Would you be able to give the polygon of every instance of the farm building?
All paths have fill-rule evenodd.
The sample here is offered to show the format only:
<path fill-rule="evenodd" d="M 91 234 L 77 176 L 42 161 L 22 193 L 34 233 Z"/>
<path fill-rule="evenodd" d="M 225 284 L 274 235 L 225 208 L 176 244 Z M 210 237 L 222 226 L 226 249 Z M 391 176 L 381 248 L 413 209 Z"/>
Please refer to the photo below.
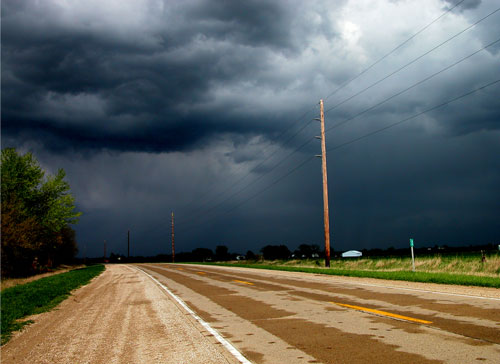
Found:
<path fill-rule="evenodd" d="M 362 252 L 354 250 L 349 250 L 351 251 L 347 251 L 343 253 L 342 252 L 342 257 L 345 258 L 349 258 L 360 257 L 362 256 Z"/>

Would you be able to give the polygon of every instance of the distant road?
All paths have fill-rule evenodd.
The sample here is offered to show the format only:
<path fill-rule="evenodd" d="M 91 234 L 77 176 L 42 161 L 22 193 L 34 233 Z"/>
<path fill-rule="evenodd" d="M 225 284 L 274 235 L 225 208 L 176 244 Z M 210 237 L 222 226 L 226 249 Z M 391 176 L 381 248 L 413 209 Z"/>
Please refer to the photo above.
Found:
<path fill-rule="evenodd" d="M 380 281 L 307 274 L 209 266 L 144 264 L 138 266 L 157 279 L 171 290 L 251 361 L 255 363 L 336 363 L 384 363 L 451 363 L 500 363 L 500 290 L 458 287 L 454 293 L 454 287 L 430 288 L 422 284 L 396 283 Z M 428 292 L 439 288 L 443 292 Z M 483 294 L 491 297 L 475 297 Z"/>

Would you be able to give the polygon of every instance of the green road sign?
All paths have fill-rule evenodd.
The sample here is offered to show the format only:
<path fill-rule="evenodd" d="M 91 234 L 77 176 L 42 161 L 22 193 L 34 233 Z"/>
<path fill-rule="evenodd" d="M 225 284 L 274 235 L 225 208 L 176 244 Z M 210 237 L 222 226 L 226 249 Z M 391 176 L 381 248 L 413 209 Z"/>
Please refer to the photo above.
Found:
<path fill-rule="evenodd" d="M 414 247 L 414 243 L 412 238 L 410 238 L 410 247 Z"/>

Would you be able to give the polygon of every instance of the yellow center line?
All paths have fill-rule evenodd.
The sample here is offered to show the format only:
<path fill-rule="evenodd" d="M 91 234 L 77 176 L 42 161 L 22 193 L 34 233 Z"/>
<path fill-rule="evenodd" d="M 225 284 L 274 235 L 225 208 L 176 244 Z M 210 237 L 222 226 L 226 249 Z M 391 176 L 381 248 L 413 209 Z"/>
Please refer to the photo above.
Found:
<path fill-rule="evenodd" d="M 250 285 L 254 285 L 254 283 L 244 281 L 238 280 L 233 280 L 234 282 Z"/>
<path fill-rule="evenodd" d="M 383 311 L 372 309 L 364 307 L 351 305 L 347 304 L 338 303 L 334 302 L 329 302 L 331 303 L 340 306 L 353 309 L 362 311 L 372 313 L 379 315 L 395 318 L 404 320 L 409 321 L 425 324 L 430 324 L 433 322 L 429 321 L 423 320 L 405 316 L 400 315 Z"/>
<path fill-rule="evenodd" d="M 207 273 L 199 271 L 195 273 L 199 274 L 204 275 Z"/>

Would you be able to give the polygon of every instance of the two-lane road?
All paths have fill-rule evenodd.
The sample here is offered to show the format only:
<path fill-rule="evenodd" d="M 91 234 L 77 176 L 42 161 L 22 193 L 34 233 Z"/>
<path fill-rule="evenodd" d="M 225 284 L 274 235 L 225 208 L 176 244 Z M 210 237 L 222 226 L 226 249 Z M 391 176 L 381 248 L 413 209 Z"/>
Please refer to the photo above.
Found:
<path fill-rule="evenodd" d="M 476 296 L 475 290 L 471 295 L 427 291 L 410 286 L 397 288 L 386 282 L 368 283 L 362 280 L 306 274 L 210 266 L 146 264 L 138 266 L 153 276 L 169 288 L 250 360 L 256 363 L 351 363 L 496 363 L 500 363 L 500 298 Z M 490 290 L 490 296 L 496 296 L 498 291 Z"/>

